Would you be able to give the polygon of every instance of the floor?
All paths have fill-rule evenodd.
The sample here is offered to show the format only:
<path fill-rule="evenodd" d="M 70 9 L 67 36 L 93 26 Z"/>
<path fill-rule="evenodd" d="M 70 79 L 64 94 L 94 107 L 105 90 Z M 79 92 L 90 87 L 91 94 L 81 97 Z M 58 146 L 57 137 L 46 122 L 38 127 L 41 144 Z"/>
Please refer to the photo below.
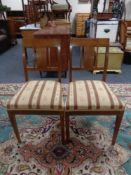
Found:
<path fill-rule="evenodd" d="M 21 39 L 17 39 L 18 44 L 14 46 L 4 53 L 0 55 L 0 83 L 15 83 L 24 82 L 23 64 L 22 61 L 22 54 Z M 131 65 L 129 64 L 122 64 L 122 73 L 108 73 L 108 75 L 107 82 L 112 83 L 131 83 Z M 72 76 L 76 79 L 96 79 L 100 77 L 100 73 L 94 74 L 90 72 L 78 72 L 74 71 L 76 72 Z M 31 73 L 30 75 L 30 79 L 41 79 L 40 76 L 39 71 L 37 74 L 37 72 L 35 73 Z M 63 78 L 63 82 L 68 82 L 68 72 L 66 78 Z M 43 73 L 43 77 L 46 78 L 50 78 Z"/>

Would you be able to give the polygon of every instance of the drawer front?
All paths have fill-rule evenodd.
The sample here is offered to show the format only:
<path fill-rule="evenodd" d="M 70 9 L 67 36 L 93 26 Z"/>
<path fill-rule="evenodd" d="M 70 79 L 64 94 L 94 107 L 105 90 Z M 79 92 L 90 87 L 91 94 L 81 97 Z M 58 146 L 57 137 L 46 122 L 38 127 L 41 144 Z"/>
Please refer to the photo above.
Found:
<path fill-rule="evenodd" d="M 118 29 L 118 25 L 112 24 L 107 25 L 109 24 L 97 24 L 96 37 L 97 38 L 109 38 L 110 40 L 110 42 L 115 42 L 116 40 Z"/>

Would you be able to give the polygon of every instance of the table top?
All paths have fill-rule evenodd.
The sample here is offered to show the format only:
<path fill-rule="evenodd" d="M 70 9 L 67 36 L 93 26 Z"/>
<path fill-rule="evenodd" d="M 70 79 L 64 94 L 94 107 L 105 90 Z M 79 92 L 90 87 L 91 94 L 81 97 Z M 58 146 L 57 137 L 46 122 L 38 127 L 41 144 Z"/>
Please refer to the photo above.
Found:
<path fill-rule="evenodd" d="M 67 36 L 71 34 L 70 27 L 66 25 L 64 26 L 60 26 L 50 27 L 46 27 L 42 29 L 35 32 L 34 31 L 34 36 L 37 37 L 41 37 L 50 36 L 48 35 L 53 36 Z"/>
<path fill-rule="evenodd" d="M 40 24 L 39 23 L 37 24 L 28 24 L 21 27 L 20 26 L 20 30 L 36 30 L 40 29 Z"/>

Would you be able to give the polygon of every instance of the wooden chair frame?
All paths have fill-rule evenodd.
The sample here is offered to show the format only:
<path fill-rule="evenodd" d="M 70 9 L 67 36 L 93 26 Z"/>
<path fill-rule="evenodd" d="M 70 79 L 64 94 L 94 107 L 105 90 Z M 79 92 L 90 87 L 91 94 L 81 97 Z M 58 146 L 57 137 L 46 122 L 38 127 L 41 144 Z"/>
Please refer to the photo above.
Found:
<path fill-rule="evenodd" d="M 125 109 L 112 111 L 96 110 L 87 110 L 89 109 L 82 111 L 77 111 L 69 109 L 68 111 L 67 108 L 65 112 L 65 116 L 66 134 L 66 142 L 68 143 L 70 140 L 69 123 L 69 118 L 72 114 L 73 116 L 76 115 L 115 115 L 116 117 L 115 126 L 113 135 L 112 140 L 112 145 L 114 145 L 115 144 L 118 133 L 123 116 L 124 110 Z M 109 44 L 109 40 L 107 39 L 97 39 L 79 38 L 72 38 L 71 41 L 71 45 L 75 46 L 84 47 L 85 50 L 87 46 L 87 48 L 90 47 L 106 47 L 105 61 L 104 64 L 103 70 L 103 75 L 102 80 L 104 81 L 106 80 L 107 68 L 108 62 Z M 70 81 L 72 81 L 72 70 L 74 70 L 72 64 L 72 56 L 70 59 L 69 67 L 70 77 Z M 100 69 L 96 67 L 95 69 Z M 85 54 L 84 56 L 86 56 Z"/>
<path fill-rule="evenodd" d="M 19 132 L 17 125 L 16 119 L 16 115 L 25 115 L 23 114 L 30 115 L 44 115 L 42 114 L 47 115 L 58 115 L 60 116 L 60 120 L 61 134 L 61 140 L 63 144 L 65 143 L 65 139 L 64 128 L 64 112 L 62 111 L 54 111 L 38 110 L 13 110 L 7 109 L 9 118 L 13 128 L 14 132 L 19 143 L 21 143 L 21 140 Z"/>

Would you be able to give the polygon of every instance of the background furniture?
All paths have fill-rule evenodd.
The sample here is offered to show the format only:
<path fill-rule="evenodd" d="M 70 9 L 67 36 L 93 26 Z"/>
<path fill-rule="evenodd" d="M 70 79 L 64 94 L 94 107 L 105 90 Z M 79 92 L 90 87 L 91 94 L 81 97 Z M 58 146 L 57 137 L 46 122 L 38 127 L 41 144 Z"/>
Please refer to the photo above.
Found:
<path fill-rule="evenodd" d="M 121 73 L 121 68 L 123 60 L 124 52 L 118 47 L 109 47 L 109 59 L 108 64 L 107 71 L 111 71 L 119 73 Z M 98 52 L 98 56 L 95 61 L 98 67 L 102 66 L 104 63 L 104 59 L 105 49 L 103 48 L 99 48 Z M 92 71 L 94 72 L 98 72 L 94 69 Z M 93 69 L 93 66 L 92 67 Z"/>
<path fill-rule="evenodd" d="M 91 15 L 91 13 L 76 13 L 76 18 L 75 16 L 76 24 L 76 29 L 75 33 L 77 37 L 84 37 L 86 34 L 87 26 L 87 22 Z M 100 20 L 110 20 L 108 19 L 112 18 L 112 13 L 98 13 L 97 15 L 97 19 Z"/>
<path fill-rule="evenodd" d="M 123 50 L 129 52 L 127 51 L 131 51 L 131 21 L 128 21 L 122 20 L 120 24 L 120 42 Z"/>
<path fill-rule="evenodd" d="M 24 9 L 22 10 L 24 10 L 25 20 L 27 24 L 30 23 L 35 23 L 40 21 L 40 19 L 46 14 L 49 18 L 48 13 L 48 7 L 49 1 L 47 0 L 28 0 L 28 2 L 25 6 L 25 4 L 23 4 Z"/>
<path fill-rule="evenodd" d="M 2 53 L 8 49 L 11 45 L 11 38 L 8 26 L 8 20 L 0 20 L 0 53 Z"/>
<path fill-rule="evenodd" d="M 53 18 L 55 19 L 58 18 L 63 18 L 69 21 L 70 21 L 70 15 L 72 11 L 72 7 L 68 0 L 65 0 L 65 3 L 60 3 L 62 2 L 57 0 L 53 1 L 55 0 L 50 0 L 51 8 L 53 14 Z"/>
<path fill-rule="evenodd" d="M 128 21 L 122 20 L 120 24 L 120 40 L 121 46 L 124 51 L 124 58 L 123 62 L 127 64 L 131 64 L 131 21 Z"/>
<path fill-rule="evenodd" d="M 118 20 L 101 20 L 103 21 L 97 20 L 96 25 L 97 25 L 96 28 L 96 38 L 108 38 L 110 39 L 110 43 L 115 43 L 117 39 L 118 28 L 119 22 Z M 92 28 L 91 30 L 93 30 Z"/>
<path fill-rule="evenodd" d="M 17 37 L 21 36 L 21 34 L 20 27 L 24 25 L 25 25 L 25 21 L 23 12 L 21 11 L 11 11 L 7 12 L 7 18 L 9 21 L 9 28 L 11 35 L 13 43 L 17 43 L 16 42 Z"/>
<path fill-rule="evenodd" d="M 76 16 L 76 32 L 75 32 L 77 37 L 83 37 L 84 36 L 86 31 L 85 30 L 85 23 L 88 18 L 89 18 L 90 14 L 91 13 L 77 13 Z"/>

